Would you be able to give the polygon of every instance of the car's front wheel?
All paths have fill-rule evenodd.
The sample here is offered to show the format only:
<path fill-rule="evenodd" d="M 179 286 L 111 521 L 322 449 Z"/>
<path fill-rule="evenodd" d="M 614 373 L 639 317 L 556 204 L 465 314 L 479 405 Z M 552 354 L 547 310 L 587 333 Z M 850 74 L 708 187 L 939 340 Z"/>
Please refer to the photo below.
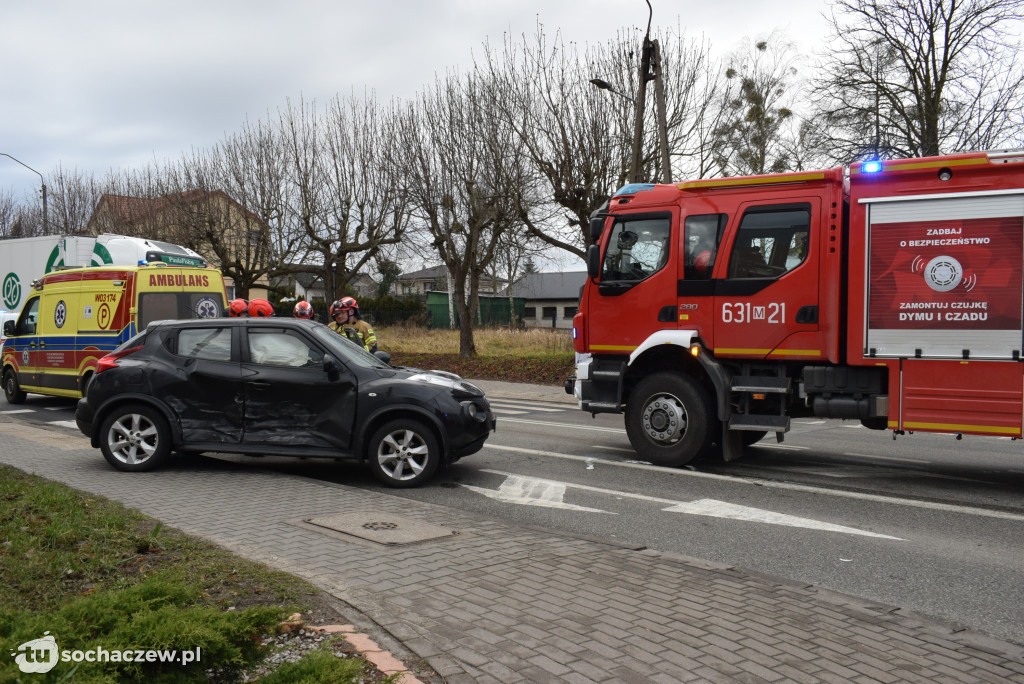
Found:
<path fill-rule="evenodd" d="M 20 385 L 17 379 L 16 374 L 13 370 L 8 370 L 4 375 L 3 380 L 3 384 L 6 401 L 11 404 L 21 404 L 25 402 L 27 394 L 20 389 Z"/>
<path fill-rule="evenodd" d="M 374 434 L 369 443 L 368 460 L 371 471 L 375 478 L 384 484 L 392 487 L 405 488 L 418 486 L 428 480 L 439 467 L 441 459 L 441 452 L 438 440 L 432 431 L 421 422 L 410 419 L 395 419 L 381 426 Z"/>
<path fill-rule="evenodd" d="M 148 471 L 160 466 L 167 458 L 171 450 L 171 434 L 167 421 L 156 408 L 142 404 L 134 404 L 117 408 L 103 422 L 100 433 L 100 448 L 107 461 L 115 468 L 122 471 L 137 472 Z"/>

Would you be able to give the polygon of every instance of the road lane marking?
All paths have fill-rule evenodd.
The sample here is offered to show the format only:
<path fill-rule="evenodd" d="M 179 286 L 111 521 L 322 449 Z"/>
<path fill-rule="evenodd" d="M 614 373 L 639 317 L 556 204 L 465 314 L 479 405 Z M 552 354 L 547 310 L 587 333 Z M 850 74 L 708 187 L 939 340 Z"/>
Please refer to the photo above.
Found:
<path fill-rule="evenodd" d="M 508 415 L 521 415 L 529 412 L 528 411 L 522 410 L 517 410 L 507 409 L 500 407 L 496 407 L 492 405 L 491 409 L 493 413 Z"/>
<path fill-rule="evenodd" d="M 462 486 L 486 496 L 511 503 L 559 508 L 567 507 L 571 510 L 601 512 L 605 511 L 563 503 L 564 492 L 569 488 L 611 496 L 619 499 L 628 498 L 665 506 L 662 511 L 761 523 L 826 531 L 902 541 L 900 538 L 790 515 L 708 499 L 685 502 L 616 490 L 518 475 L 502 471 L 485 469 L 481 471 L 507 477 L 497 491 L 466 485 Z"/>
<path fill-rule="evenodd" d="M 780 450 L 797 451 L 810 449 L 808 448 L 810 447 L 802 446 L 781 444 L 775 443 L 776 444 L 757 442 L 749 446 L 756 446 L 759 448 L 764 448 Z"/>
<path fill-rule="evenodd" d="M 585 430 L 625 434 L 626 430 L 619 428 L 610 428 L 595 426 L 587 426 L 576 424 L 565 424 L 552 422 L 523 419 L 507 419 L 502 422 L 506 422 L 546 426 L 547 427 L 559 427 L 577 430 Z"/>
<path fill-rule="evenodd" d="M 604 446 L 605 445 L 591 445 L 590 449 L 591 448 L 620 452 L 631 454 L 635 454 L 634 450 L 625 448 Z"/>
<path fill-rule="evenodd" d="M 901 541 L 904 539 L 892 536 L 834 524 L 730 503 L 711 499 L 702 499 L 686 503 L 681 503 L 661 510 L 668 512 L 676 512 L 695 515 L 802 528 Z"/>
<path fill-rule="evenodd" d="M 7 409 L 3 410 L 3 414 L 16 414 L 31 413 L 35 413 L 35 409 Z"/>
<path fill-rule="evenodd" d="M 977 508 L 968 506 L 898 498 L 888 496 L 831 489 L 820 487 L 753 478 L 743 478 L 685 469 L 671 468 L 639 463 L 627 463 L 603 459 L 595 461 L 607 466 L 648 470 L 674 476 L 703 478 L 761 487 L 811 493 L 865 501 L 971 515 L 1024 522 L 1024 515 L 1010 512 Z M 582 456 L 485 443 L 483 448 L 583 462 L 594 457 Z"/>
<path fill-rule="evenodd" d="M 48 421 L 47 424 L 52 425 L 68 428 L 78 429 L 76 421 L 68 420 L 61 421 Z"/>
<path fill-rule="evenodd" d="M 521 402 L 517 402 L 502 400 L 490 400 L 491 407 L 502 406 L 517 409 L 525 409 L 530 411 L 545 412 L 564 412 L 568 409 L 562 408 L 555 408 L 538 404 L 532 404 Z"/>
<path fill-rule="evenodd" d="M 463 484 L 462 487 L 490 498 L 508 503 L 576 511 L 581 512 L 592 512 L 614 514 L 604 510 L 565 503 L 563 499 L 567 487 L 565 483 L 507 474 L 506 478 L 497 491 L 475 486 Z"/>
<path fill-rule="evenodd" d="M 924 460 L 905 458 L 891 457 L 854 453 L 845 453 L 842 455 L 847 456 L 864 458 L 906 463 L 925 464 L 930 464 L 930 461 Z"/>

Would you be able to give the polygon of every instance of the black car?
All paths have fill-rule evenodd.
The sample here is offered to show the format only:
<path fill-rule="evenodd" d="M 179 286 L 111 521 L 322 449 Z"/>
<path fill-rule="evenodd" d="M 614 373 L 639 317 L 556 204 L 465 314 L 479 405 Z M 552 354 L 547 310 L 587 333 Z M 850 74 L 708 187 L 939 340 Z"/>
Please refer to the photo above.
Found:
<path fill-rule="evenodd" d="M 390 366 L 325 326 L 305 319 L 227 318 L 156 322 L 100 360 L 85 397 L 77 404 L 76 423 L 114 468 L 126 471 L 147 471 L 162 465 L 173 452 L 214 452 L 311 457 L 351 457 L 367 461 L 375 478 L 392 487 L 413 487 L 425 482 L 439 468 L 480 450 L 497 422 L 482 391 L 455 375 Z"/>

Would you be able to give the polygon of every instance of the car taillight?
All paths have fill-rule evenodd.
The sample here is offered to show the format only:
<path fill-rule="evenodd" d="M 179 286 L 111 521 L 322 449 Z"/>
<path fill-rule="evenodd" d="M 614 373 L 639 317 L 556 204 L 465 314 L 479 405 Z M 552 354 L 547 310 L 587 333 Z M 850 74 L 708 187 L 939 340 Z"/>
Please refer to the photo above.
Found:
<path fill-rule="evenodd" d="M 99 359 L 94 373 L 98 374 L 104 371 L 118 366 L 118 360 L 126 356 L 141 350 L 142 345 L 119 351 L 113 352 Z"/>

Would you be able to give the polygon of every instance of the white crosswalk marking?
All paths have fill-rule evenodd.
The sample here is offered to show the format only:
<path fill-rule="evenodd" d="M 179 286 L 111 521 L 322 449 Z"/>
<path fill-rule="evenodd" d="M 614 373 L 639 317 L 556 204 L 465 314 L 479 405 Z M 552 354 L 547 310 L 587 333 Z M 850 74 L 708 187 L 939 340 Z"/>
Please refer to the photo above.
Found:
<path fill-rule="evenodd" d="M 603 510 L 564 503 L 563 499 L 566 489 L 566 484 L 562 483 L 513 475 L 509 475 L 497 491 L 464 484 L 463 487 L 488 497 L 508 503 L 586 512 L 608 513 Z"/>

